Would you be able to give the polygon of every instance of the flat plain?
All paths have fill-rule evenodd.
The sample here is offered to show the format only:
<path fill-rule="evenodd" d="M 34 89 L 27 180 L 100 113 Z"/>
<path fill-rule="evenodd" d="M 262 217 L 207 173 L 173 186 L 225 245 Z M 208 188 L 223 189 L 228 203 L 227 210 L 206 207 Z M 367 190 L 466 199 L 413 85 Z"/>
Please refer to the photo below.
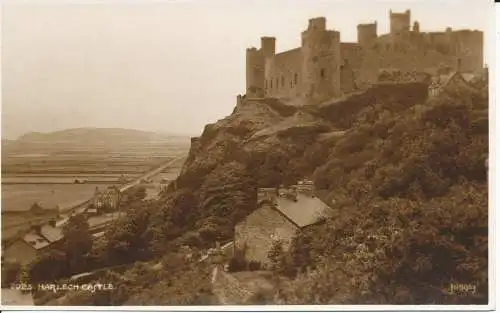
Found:
<path fill-rule="evenodd" d="M 2 234 L 4 238 L 14 235 L 32 221 L 48 218 L 25 213 L 35 202 L 45 209 L 53 209 L 59 206 L 62 210 L 90 198 L 96 187 L 103 188 L 121 183 L 120 178 L 131 179 L 179 155 L 186 153 L 189 147 L 189 137 L 156 137 L 152 140 L 135 135 L 109 138 L 106 130 L 101 130 L 106 134 L 99 136 L 100 140 L 92 140 L 87 133 L 75 135 L 66 141 L 49 134 L 33 140 L 2 141 L 2 183 L 1 187 L 2 223 Z M 175 169 L 167 169 L 152 181 L 158 185 L 161 178 L 171 178 L 175 176 Z M 154 185 L 151 191 L 156 192 L 159 188 Z"/>

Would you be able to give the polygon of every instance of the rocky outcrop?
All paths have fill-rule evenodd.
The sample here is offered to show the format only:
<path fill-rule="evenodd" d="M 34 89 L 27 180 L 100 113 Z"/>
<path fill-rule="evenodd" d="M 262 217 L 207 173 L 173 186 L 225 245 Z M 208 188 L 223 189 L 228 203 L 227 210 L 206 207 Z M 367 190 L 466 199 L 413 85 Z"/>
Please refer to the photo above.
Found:
<path fill-rule="evenodd" d="M 195 227 L 214 230 L 226 239 L 232 237 L 235 224 L 255 209 L 257 200 L 257 188 L 292 184 L 305 177 L 314 178 L 316 170 L 336 165 L 336 158 L 332 154 L 339 142 L 345 146 L 361 146 L 357 141 L 345 143 L 347 135 L 352 134 L 360 118 L 368 114 L 371 109 L 381 111 L 387 108 L 393 111 L 404 110 L 418 102 L 424 102 L 427 95 L 427 88 L 417 84 L 375 86 L 365 91 L 343 98 L 313 106 L 298 107 L 287 105 L 276 99 L 269 98 L 261 99 L 244 98 L 235 108 L 231 115 L 214 123 L 206 125 L 201 136 L 192 138 L 190 151 L 181 173 L 166 196 L 172 198 L 188 193 L 193 201 L 181 209 L 182 214 L 196 217 Z M 374 129 L 378 132 L 385 132 L 383 125 Z M 329 186 L 323 182 L 322 187 Z"/>
<path fill-rule="evenodd" d="M 231 115 L 212 124 L 208 124 L 200 137 L 192 138 L 190 153 L 179 178 L 178 186 L 199 187 L 208 174 L 225 164 L 234 162 L 242 165 L 253 174 L 260 186 L 277 184 L 303 176 L 310 176 L 318 165 L 322 164 L 328 156 L 329 149 L 336 139 L 324 140 L 325 136 L 347 130 L 352 126 L 358 113 L 365 108 L 382 103 L 391 103 L 402 108 L 424 102 L 427 96 L 427 87 L 423 84 L 414 83 L 397 85 L 378 85 L 355 95 L 314 106 L 297 107 L 286 105 L 275 99 L 243 99 L 241 104 L 237 105 Z"/>

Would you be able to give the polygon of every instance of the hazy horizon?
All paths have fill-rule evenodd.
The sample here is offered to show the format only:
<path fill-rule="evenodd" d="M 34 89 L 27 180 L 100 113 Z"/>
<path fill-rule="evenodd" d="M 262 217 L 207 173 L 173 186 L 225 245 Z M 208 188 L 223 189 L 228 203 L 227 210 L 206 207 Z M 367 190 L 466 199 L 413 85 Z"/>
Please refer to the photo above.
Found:
<path fill-rule="evenodd" d="M 455 29 L 478 29 L 485 32 L 485 62 L 492 60 L 494 49 L 494 9 L 492 1 L 352 1 L 239 1 L 217 0 L 209 1 L 196 1 L 123 3 L 115 4 L 4 4 L 2 10 L 2 138 L 14 139 L 27 132 L 49 132 L 73 128 L 121 128 L 181 135 L 200 135 L 206 123 L 213 123 L 230 114 L 236 103 L 236 95 L 245 93 L 245 49 L 251 46 L 260 47 L 260 36 L 276 36 L 277 53 L 300 46 L 300 32 L 305 29 L 309 17 L 326 16 L 328 28 L 340 31 L 342 42 L 356 42 L 356 24 L 378 21 L 378 35 L 388 33 L 389 11 L 401 12 L 410 8 L 412 22 L 418 20 L 422 31 L 443 31 L 448 25 Z"/>

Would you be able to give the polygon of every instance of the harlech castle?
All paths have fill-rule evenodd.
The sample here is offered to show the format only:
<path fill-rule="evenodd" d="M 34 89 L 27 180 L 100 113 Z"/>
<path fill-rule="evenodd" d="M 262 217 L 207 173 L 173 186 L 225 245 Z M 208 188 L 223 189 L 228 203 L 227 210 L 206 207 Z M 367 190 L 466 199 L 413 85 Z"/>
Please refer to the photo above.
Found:
<path fill-rule="evenodd" d="M 262 37 L 260 50 L 253 47 L 246 50 L 246 97 L 272 97 L 292 100 L 298 99 L 303 103 L 316 103 L 341 96 L 364 88 L 378 82 L 380 71 L 397 70 L 404 73 L 426 73 L 435 76 L 442 69 L 472 73 L 483 69 L 483 32 L 476 30 L 454 30 L 449 27 L 439 32 L 421 32 L 419 23 L 415 21 L 411 26 L 411 13 L 409 9 L 403 13 L 394 13 L 390 10 L 390 33 L 381 35 L 377 35 L 377 23 L 357 25 L 357 42 L 340 42 L 340 32 L 327 29 L 325 17 L 321 17 L 310 19 L 306 30 L 301 33 L 301 47 L 276 54 L 276 39 L 272 37 Z"/>

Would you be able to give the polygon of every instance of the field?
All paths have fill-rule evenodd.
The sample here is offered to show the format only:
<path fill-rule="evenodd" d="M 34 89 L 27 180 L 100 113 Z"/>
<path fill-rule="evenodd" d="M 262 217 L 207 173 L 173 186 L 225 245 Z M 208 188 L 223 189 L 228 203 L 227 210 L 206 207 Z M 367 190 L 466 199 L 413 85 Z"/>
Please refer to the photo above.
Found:
<path fill-rule="evenodd" d="M 58 205 L 63 209 L 91 198 L 96 187 L 105 188 L 113 184 L 119 185 L 119 180 L 122 175 L 127 179 L 131 179 L 181 154 L 186 154 L 189 148 L 189 137 L 182 140 L 166 140 L 143 141 L 122 139 L 118 141 L 98 142 L 80 140 L 73 138 L 73 141 L 38 141 L 34 142 L 14 141 L 2 144 L 2 172 L 1 205 L 2 215 L 2 238 L 10 237 L 27 226 L 29 222 L 48 220 L 46 216 L 33 216 L 26 212 L 35 202 L 45 209 L 53 209 Z M 153 179 L 155 185 L 163 177 L 172 179 L 177 175 L 178 169 L 168 169 Z M 77 185 L 74 180 L 86 182 Z"/>
<path fill-rule="evenodd" d="M 2 185 L 2 211 L 27 211 L 36 201 L 42 208 L 53 209 L 58 205 L 63 208 L 87 199 L 91 197 L 96 187 L 105 188 L 109 185 L 99 184 L 22 184 Z"/>

